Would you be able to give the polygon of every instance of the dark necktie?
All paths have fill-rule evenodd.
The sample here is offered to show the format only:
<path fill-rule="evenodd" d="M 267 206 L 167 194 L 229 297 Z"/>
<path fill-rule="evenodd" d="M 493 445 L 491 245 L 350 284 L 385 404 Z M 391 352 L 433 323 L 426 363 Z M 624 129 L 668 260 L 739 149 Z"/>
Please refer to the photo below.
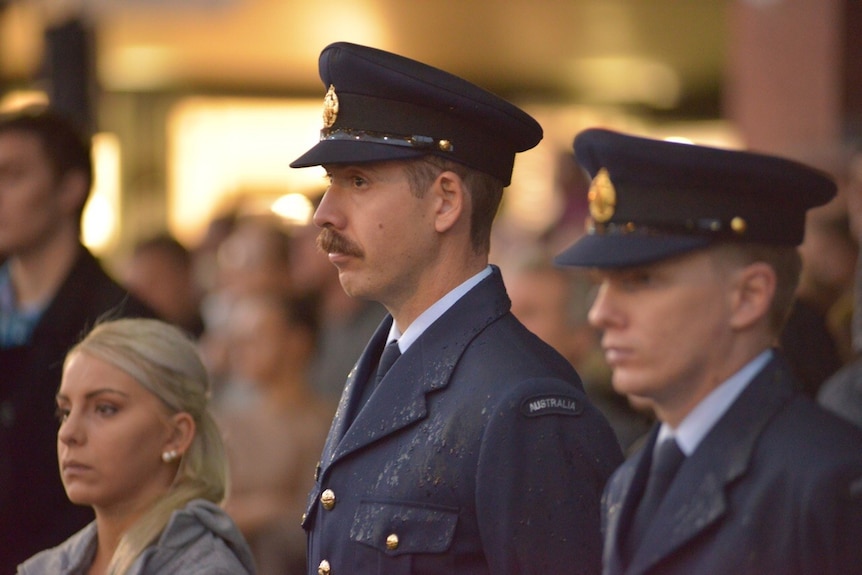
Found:
<path fill-rule="evenodd" d="M 627 535 L 625 539 L 624 552 L 627 562 L 631 560 L 644 537 L 648 527 L 679 467 L 685 458 L 676 441 L 672 438 L 663 441 L 658 447 L 654 453 L 645 490 L 636 510 Z"/>
<path fill-rule="evenodd" d="M 396 339 L 386 345 L 382 353 L 376 370 L 363 387 L 358 403 L 356 403 L 352 413 L 351 421 L 353 420 L 368 400 L 385 375 L 400 356 L 401 353 Z"/>
<path fill-rule="evenodd" d="M 386 345 L 381 355 L 376 372 L 373 388 L 376 388 L 377 386 L 401 354 L 397 340 L 393 340 Z"/>

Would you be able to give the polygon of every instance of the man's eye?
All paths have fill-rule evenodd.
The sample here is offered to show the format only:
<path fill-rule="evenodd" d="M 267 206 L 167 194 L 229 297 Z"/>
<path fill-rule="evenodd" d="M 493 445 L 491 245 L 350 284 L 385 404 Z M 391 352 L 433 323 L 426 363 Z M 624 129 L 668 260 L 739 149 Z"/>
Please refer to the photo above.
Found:
<path fill-rule="evenodd" d="M 627 288 L 632 289 L 649 285 L 652 280 L 652 276 L 647 273 L 631 273 L 622 278 L 621 283 Z"/>
<path fill-rule="evenodd" d="M 353 185 L 356 187 L 361 187 L 365 185 L 367 181 L 363 178 L 358 176 L 356 176 L 352 178 Z"/>

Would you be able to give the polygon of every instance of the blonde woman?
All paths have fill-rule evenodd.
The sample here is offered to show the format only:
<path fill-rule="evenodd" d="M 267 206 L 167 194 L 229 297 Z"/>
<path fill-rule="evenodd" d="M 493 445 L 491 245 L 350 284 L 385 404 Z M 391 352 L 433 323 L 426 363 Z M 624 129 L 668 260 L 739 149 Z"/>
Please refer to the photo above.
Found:
<path fill-rule="evenodd" d="M 254 568 L 248 546 L 231 519 L 218 506 L 226 492 L 226 462 L 221 437 L 208 409 L 209 379 L 192 342 L 179 329 L 157 320 L 124 319 L 100 324 L 67 354 L 56 402 L 60 422 L 57 445 L 61 476 L 67 495 L 72 502 L 94 508 L 96 520 L 56 548 L 41 552 L 19 566 L 18 574 L 82 574 L 95 575 L 196 574 L 254 574 Z"/>

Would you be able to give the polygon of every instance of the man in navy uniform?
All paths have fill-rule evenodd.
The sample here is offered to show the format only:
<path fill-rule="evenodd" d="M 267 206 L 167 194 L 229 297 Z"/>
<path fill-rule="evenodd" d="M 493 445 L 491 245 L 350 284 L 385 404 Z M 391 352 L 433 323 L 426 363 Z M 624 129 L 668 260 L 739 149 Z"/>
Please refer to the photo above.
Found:
<path fill-rule="evenodd" d="M 764 155 L 646 139 L 593 128 L 575 137 L 575 156 L 591 177 L 589 231 L 557 258 L 559 264 L 595 268 L 600 287 L 589 320 L 603 331 L 602 347 L 611 366 L 615 390 L 651 404 L 659 421 L 642 450 L 616 471 L 606 489 L 603 511 L 605 534 L 604 569 L 605 574 L 862 574 L 862 433 L 795 392 L 790 367 L 775 346 L 793 300 L 800 267 L 797 245 L 801 243 L 807 209 L 826 203 L 835 193 L 835 184 L 819 172 L 789 160 Z"/>
<path fill-rule="evenodd" d="M 389 312 L 349 375 L 326 443 L 302 525 L 309 534 L 309 573 L 339 575 L 394 573 L 431 574 L 598 573 L 601 559 L 600 498 L 604 483 L 622 458 L 611 428 L 587 398 L 578 377 L 567 361 L 522 326 L 512 314 L 499 269 L 488 264 L 491 225 L 505 186 L 509 184 L 515 153 L 534 147 L 542 137 L 541 127 L 524 111 L 460 78 L 418 62 L 380 50 L 340 42 L 324 48 L 318 65 L 325 89 L 324 123 L 319 142 L 291 166 L 324 166 L 330 183 L 313 218 L 322 231 L 317 242 L 338 270 L 340 282 L 350 296 L 380 301 Z"/>

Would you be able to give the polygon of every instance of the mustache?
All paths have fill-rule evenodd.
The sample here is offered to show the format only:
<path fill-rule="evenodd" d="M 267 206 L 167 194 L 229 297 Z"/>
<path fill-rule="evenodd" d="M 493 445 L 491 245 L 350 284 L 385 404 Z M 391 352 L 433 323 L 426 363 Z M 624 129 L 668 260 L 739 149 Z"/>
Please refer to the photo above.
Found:
<path fill-rule="evenodd" d="M 338 253 L 355 257 L 362 257 L 363 253 L 361 249 L 343 236 L 329 228 L 324 228 L 317 237 L 316 244 L 319 249 L 326 253 Z"/>

